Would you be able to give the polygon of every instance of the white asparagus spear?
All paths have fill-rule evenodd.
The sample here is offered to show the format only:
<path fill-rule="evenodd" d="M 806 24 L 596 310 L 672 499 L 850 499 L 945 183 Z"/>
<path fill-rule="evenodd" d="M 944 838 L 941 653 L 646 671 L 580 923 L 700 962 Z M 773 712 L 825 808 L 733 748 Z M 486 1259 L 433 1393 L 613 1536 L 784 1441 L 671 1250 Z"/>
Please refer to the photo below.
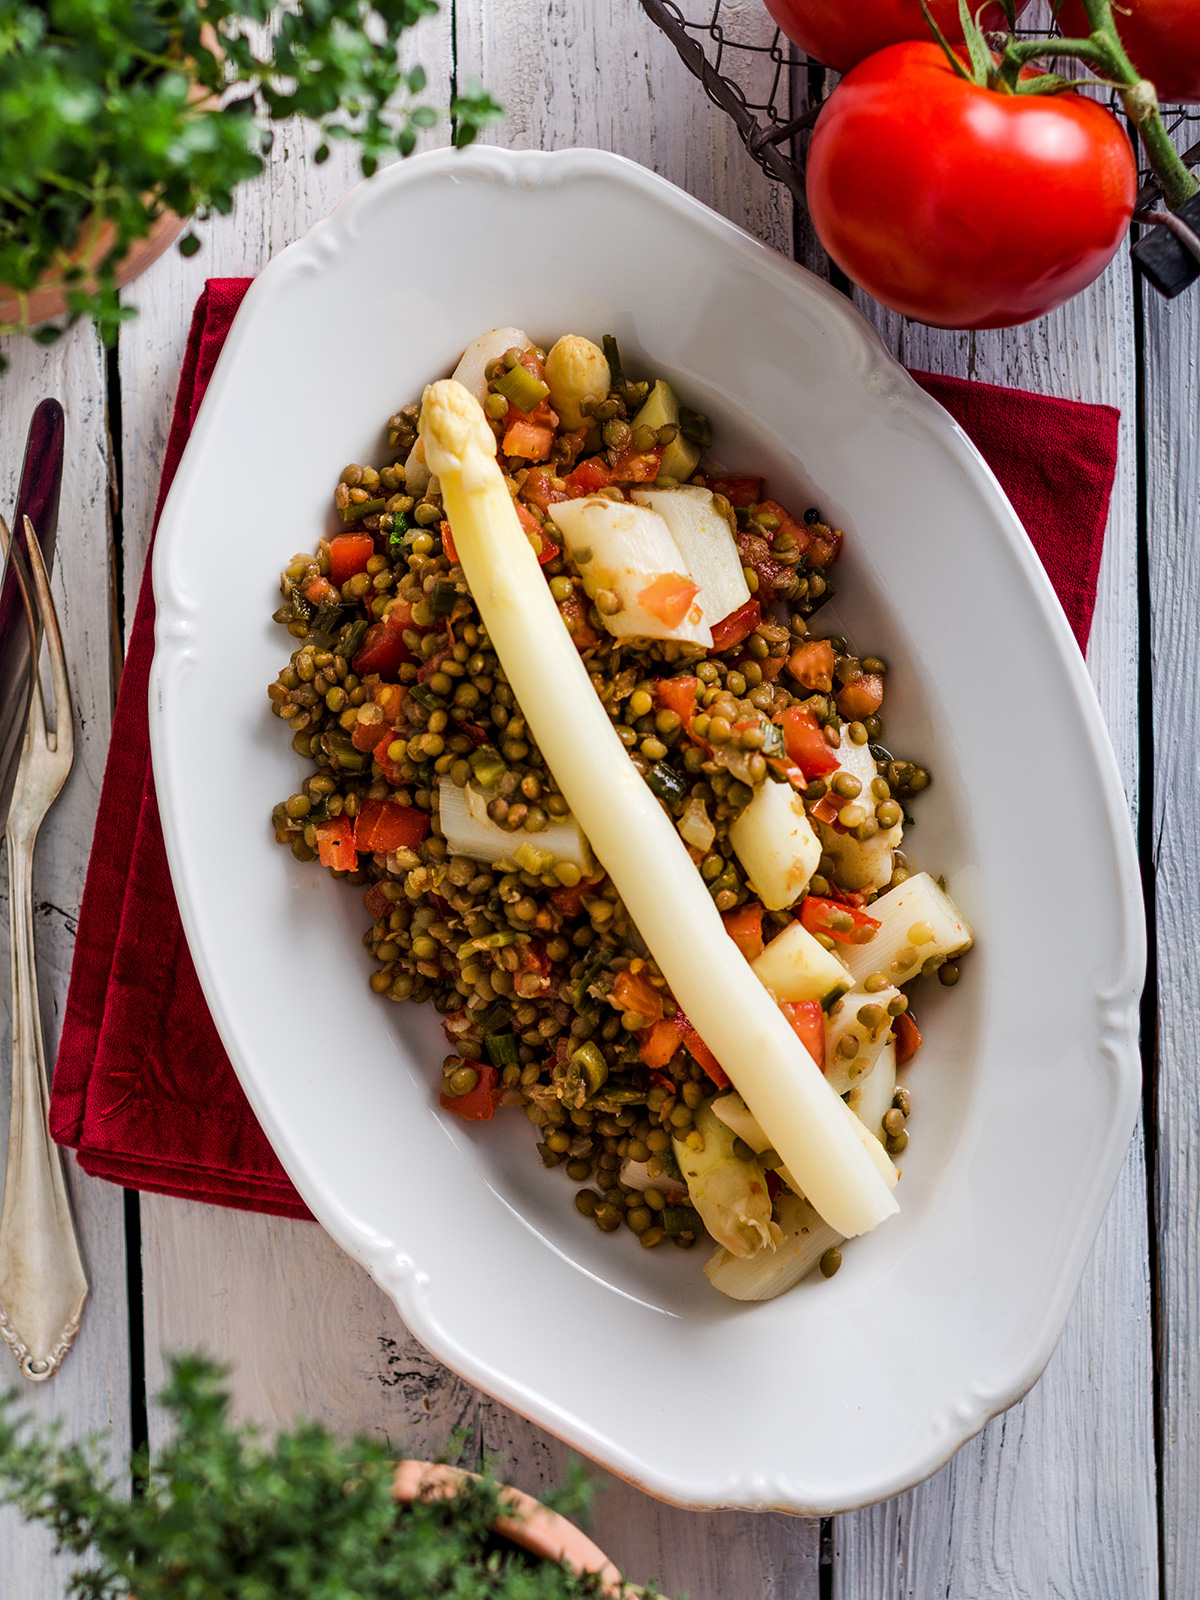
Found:
<path fill-rule="evenodd" d="M 821 1215 L 846 1238 L 871 1230 L 898 1209 L 886 1183 L 856 1134 L 850 1117 L 749 965 L 736 957 L 712 900 L 671 821 L 630 761 L 591 683 L 521 528 L 495 458 L 495 440 L 478 402 L 453 380 L 440 380 L 425 391 L 420 426 L 430 467 L 438 476 L 461 564 L 489 637 L 534 737 L 571 808 L 678 1000 Z"/>

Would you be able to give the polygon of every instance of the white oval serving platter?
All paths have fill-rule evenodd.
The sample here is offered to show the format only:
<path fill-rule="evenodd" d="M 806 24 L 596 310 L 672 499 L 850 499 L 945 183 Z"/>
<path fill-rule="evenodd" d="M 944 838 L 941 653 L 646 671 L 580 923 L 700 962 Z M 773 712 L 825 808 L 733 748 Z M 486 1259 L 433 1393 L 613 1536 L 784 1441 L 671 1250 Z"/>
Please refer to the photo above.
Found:
<path fill-rule="evenodd" d="M 598 151 L 516 154 L 484 149 L 419 157 L 369 180 L 262 272 L 237 316 L 164 511 L 154 556 L 157 649 L 150 695 L 154 770 L 173 878 L 189 943 L 218 1028 L 257 1115 L 312 1212 L 389 1293 L 412 1332 L 459 1373 L 651 1493 L 684 1505 L 830 1514 L 892 1495 L 922 1479 L 1035 1381 L 1055 1345 L 1134 1125 L 1139 1089 L 1137 1007 L 1144 961 L 1140 891 L 1126 802 L 1085 666 L 1028 540 L 989 470 L 954 421 L 915 386 L 845 299 L 648 171 Z M 386 416 L 451 367 L 472 336 L 508 322 L 547 342 L 562 332 L 615 333 L 632 373 L 664 376 L 714 420 L 715 451 L 728 468 L 763 474 L 784 503 L 822 506 L 848 535 L 837 574 L 839 624 L 863 650 L 888 658 L 887 742 L 934 772 L 906 845 L 916 863 L 942 875 L 979 934 L 958 986 L 916 998 L 926 1043 L 908 1078 L 915 1102 L 896 1218 L 845 1249 L 842 1270 L 758 1307 L 724 1300 L 702 1276 L 705 1251 L 643 1251 L 629 1232 L 606 1238 L 576 1212 L 562 1171 L 543 1171 L 522 1114 L 471 1127 L 436 1107 L 444 1044 L 436 1014 L 372 996 L 360 896 L 273 844 L 269 811 L 297 787 L 303 768 L 265 698 L 291 642 L 271 620 L 279 568 L 324 532 L 334 483 L 344 463 L 380 456 Z"/>

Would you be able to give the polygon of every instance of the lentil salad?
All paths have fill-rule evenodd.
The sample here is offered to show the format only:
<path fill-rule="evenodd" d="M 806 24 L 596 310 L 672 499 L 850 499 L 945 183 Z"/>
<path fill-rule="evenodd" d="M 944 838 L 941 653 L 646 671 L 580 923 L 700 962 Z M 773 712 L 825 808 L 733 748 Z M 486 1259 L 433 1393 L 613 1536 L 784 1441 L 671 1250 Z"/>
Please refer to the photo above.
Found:
<path fill-rule="evenodd" d="M 464 577 L 437 482 L 424 460 L 417 404 L 390 418 L 388 463 L 347 467 L 333 495 L 342 531 L 287 566 L 277 618 L 298 642 L 269 696 L 315 770 L 273 816 L 278 840 L 366 890 L 376 994 L 434 1002 L 454 1051 L 444 1062 L 441 1104 L 470 1120 L 489 1120 L 501 1106 L 521 1106 L 540 1134 L 540 1157 L 580 1185 L 575 1205 L 607 1233 L 628 1225 L 646 1247 L 715 1238 L 711 1281 L 744 1299 L 780 1292 L 814 1266 L 836 1271 L 839 1240 L 804 1201 L 716 1060 L 676 1004 L 650 951 L 582 836 L 514 698 Z M 809 618 L 828 597 L 843 536 L 813 508 L 797 519 L 755 479 L 705 467 L 710 427 L 664 384 L 628 381 L 615 344 L 565 336 L 546 353 L 509 328 L 475 342 L 455 372 L 487 414 L 513 503 L 564 622 L 631 761 L 677 827 L 741 958 L 750 961 L 816 1062 L 890 1156 L 904 1151 L 910 1099 L 894 1074 L 920 1043 L 901 985 L 926 972 L 953 984 L 970 932 L 938 885 L 909 869 L 899 848 L 907 803 L 928 785 L 928 772 L 883 746 L 884 662 L 855 654 L 844 639 L 809 636 Z"/>

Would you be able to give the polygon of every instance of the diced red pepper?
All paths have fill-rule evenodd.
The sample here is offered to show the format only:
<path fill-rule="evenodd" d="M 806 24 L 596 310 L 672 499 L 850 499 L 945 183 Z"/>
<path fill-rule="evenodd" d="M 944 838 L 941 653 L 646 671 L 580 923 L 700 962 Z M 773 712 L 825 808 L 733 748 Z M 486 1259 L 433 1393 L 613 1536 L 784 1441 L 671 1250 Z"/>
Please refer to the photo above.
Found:
<path fill-rule="evenodd" d="M 796 646 L 788 657 L 787 664 L 789 672 L 801 686 L 811 691 L 829 694 L 832 689 L 835 658 L 832 646 L 827 639 L 809 639 Z"/>
<path fill-rule="evenodd" d="M 844 833 L 848 831 L 839 819 L 841 804 L 828 792 L 811 809 L 809 814 L 814 819 L 831 827 L 837 832 Z"/>
<path fill-rule="evenodd" d="M 387 752 L 396 738 L 395 730 L 389 728 L 372 752 L 373 759 L 379 766 L 387 782 L 394 787 L 400 787 L 404 781 L 402 771 L 399 765 L 391 760 Z"/>
<path fill-rule="evenodd" d="M 717 478 L 707 478 L 707 487 L 715 494 L 722 494 L 735 508 L 748 508 L 757 504 L 762 494 L 764 481 L 762 477 L 740 476 Z"/>
<path fill-rule="evenodd" d="M 599 489 L 609 486 L 614 480 L 609 463 L 603 455 L 598 454 L 587 458 L 578 464 L 564 481 L 567 495 L 572 498 L 577 498 L 598 492 Z"/>
<path fill-rule="evenodd" d="M 658 477 L 661 470 L 662 450 L 657 448 L 643 453 L 631 449 L 618 454 L 611 463 L 611 482 L 616 483 L 652 481 Z"/>
<path fill-rule="evenodd" d="M 507 427 L 501 447 L 504 454 L 532 461 L 543 461 L 549 458 L 554 444 L 554 428 L 549 426 L 539 426 L 523 420 L 516 420 Z"/>
<path fill-rule="evenodd" d="M 904 1065 L 911 1060 L 921 1046 L 922 1038 L 916 1023 L 909 1012 L 905 1011 L 893 1019 L 892 1025 L 896 1040 L 896 1061 L 898 1066 Z"/>
<path fill-rule="evenodd" d="M 366 570 L 367 564 L 375 553 L 373 536 L 363 533 L 346 533 L 334 537 L 329 544 L 330 578 L 333 584 L 339 587 L 355 575 Z"/>
<path fill-rule="evenodd" d="M 582 651 L 595 646 L 601 642 L 601 636 L 591 624 L 588 617 L 588 601 L 574 588 L 567 599 L 559 604 L 560 611 L 563 615 L 577 649 Z"/>
<path fill-rule="evenodd" d="M 640 1036 L 640 1053 L 642 1061 L 654 1072 L 664 1069 L 680 1048 L 687 1033 L 691 1031 L 687 1018 L 681 1012 L 673 1018 L 663 1018 L 656 1022 Z M 671 1092 L 676 1092 L 672 1085 Z"/>
<path fill-rule="evenodd" d="M 527 507 L 519 499 L 513 503 L 521 525 L 535 551 L 539 564 L 545 565 L 556 557 L 560 552 L 559 547 L 537 521 Z"/>
<path fill-rule="evenodd" d="M 721 652 L 733 649 L 751 635 L 761 622 L 761 608 L 758 600 L 752 599 L 712 626 L 714 652 Z"/>
<path fill-rule="evenodd" d="M 825 1018 L 820 1002 L 816 1000 L 798 1002 L 781 1002 L 780 1007 L 794 1031 L 818 1066 L 824 1071 L 825 1055 Z"/>
<path fill-rule="evenodd" d="M 839 756 L 826 741 L 823 730 L 816 717 L 806 706 L 791 706 L 774 718 L 783 731 L 786 751 L 789 759 L 799 768 L 807 780 L 822 778 L 837 770 L 840 764 Z"/>
<path fill-rule="evenodd" d="M 424 839 L 430 828 L 430 815 L 424 811 L 386 800 L 367 799 L 362 801 L 355 823 L 354 839 L 357 849 L 365 853 L 389 853 L 402 849 L 412 849 Z"/>
<path fill-rule="evenodd" d="M 413 658 L 400 633 L 383 622 L 375 622 L 369 627 L 352 662 L 354 672 L 362 677 L 370 673 L 377 673 L 386 677 L 394 676 L 403 662 L 410 662 Z"/>
<path fill-rule="evenodd" d="M 376 921 L 388 919 L 393 908 L 392 903 L 384 893 L 382 884 L 374 883 L 364 896 L 364 905 Z"/>
<path fill-rule="evenodd" d="M 821 933 L 839 943 L 850 945 L 865 944 L 873 938 L 881 925 L 879 921 L 857 907 L 826 898 L 808 895 L 800 906 L 800 922 L 813 935 Z"/>
<path fill-rule="evenodd" d="M 676 628 L 687 615 L 700 588 L 688 576 L 672 573 L 662 573 L 637 594 L 638 603 L 652 616 L 669 628 Z"/>
<path fill-rule="evenodd" d="M 764 950 L 764 941 L 762 931 L 763 907 L 759 902 L 751 900 L 742 906 L 724 915 L 723 922 L 726 930 L 747 961 L 753 962 Z"/>
<path fill-rule="evenodd" d="M 684 1038 L 684 1046 L 710 1078 L 717 1088 L 724 1089 L 730 1086 L 731 1080 L 695 1030 L 691 1028 Z"/>
<path fill-rule="evenodd" d="M 454 544 L 452 530 L 449 521 L 443 519 L 440 523 L 439 530 L 444 553 L 449 561 L 453 564 L 458 563 L 459 559 L 457 551 Z"/>
<path fill-rule="evenodd" d="M 315 830 L 317 835 L 319 858 L 322 865 L 338 870 L 353 871 L 357 866 L 357 852 L 355 846 L 353 826 L 350 819 L 343 814 L 315 824 Z"/>
<path fill-rule="evenodd" d="M 640 1014 L 649 1024 L 662 1019 L 664 1007 L 662 993 L 653 985 L 645 974 L 644 964 L 636 960 L 616 975 L 611 994 L 614 1003 L 622 1012 Z"/>
<path fill-rule="evenodd" d="M 684 727 L 689 729 L 696 714 L 699 680 L 693 675 L 656 680 L 654 687 L 655 698 L 662 708 L 677 713 Z"/>
<path fill-rule="evenodd" d="M 546 513 L 551 505 L 562 502 L 570 498 L 562 479 L 558 478 L 549 468 L 534 467 L 529 472 L 520 490 L 519 499 L 537 507 Z"/>
<path fill-rule="evenodd" d="M 471 1121 L 487 1121 L 493 1119 L 500 1102 L 502 1090 L 498 1071 L 490 1062 L 474 1061 L 469 1064 L 478 1076 L 478 1080 L 474 1088 L 464 1095 L 456 1096 L 443 1092 L 438 1099 L 441 1107 Z"/>

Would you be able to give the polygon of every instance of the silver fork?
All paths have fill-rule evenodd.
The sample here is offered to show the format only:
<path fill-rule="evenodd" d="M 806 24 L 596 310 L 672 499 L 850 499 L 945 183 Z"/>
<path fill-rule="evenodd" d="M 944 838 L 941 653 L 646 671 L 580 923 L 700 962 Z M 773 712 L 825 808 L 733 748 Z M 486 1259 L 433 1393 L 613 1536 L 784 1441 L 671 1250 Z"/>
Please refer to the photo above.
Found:
<path fill-rule="evenodd" d="M 49 732 L 35 654 L 32 664 L 32 698 L 21 758 L 6 827 L 8 849 L 13 1022 L 12 1085 L 8 1155 L 0 1222 L 0 1332 L 27 1379 L 42 1382 L 56 1371 L 77 1336 L 88 1287 L 70 1211 L 59 1150 L 48 1135 L 48 1086 L 36 978 L 32 880 L 34 846 L 40 824 L 64 785 L 74 760 L 73 718 L 62 642 L 40 546 L 28 517 L 24 523 L 33 593 L 49 653 L 56 714 L 56 732 Z M 7 548 L 11 535 L 0 517 L 0 534 Z M 11 557 L 18 563 L 21 549 L 15 546 Z"/>

